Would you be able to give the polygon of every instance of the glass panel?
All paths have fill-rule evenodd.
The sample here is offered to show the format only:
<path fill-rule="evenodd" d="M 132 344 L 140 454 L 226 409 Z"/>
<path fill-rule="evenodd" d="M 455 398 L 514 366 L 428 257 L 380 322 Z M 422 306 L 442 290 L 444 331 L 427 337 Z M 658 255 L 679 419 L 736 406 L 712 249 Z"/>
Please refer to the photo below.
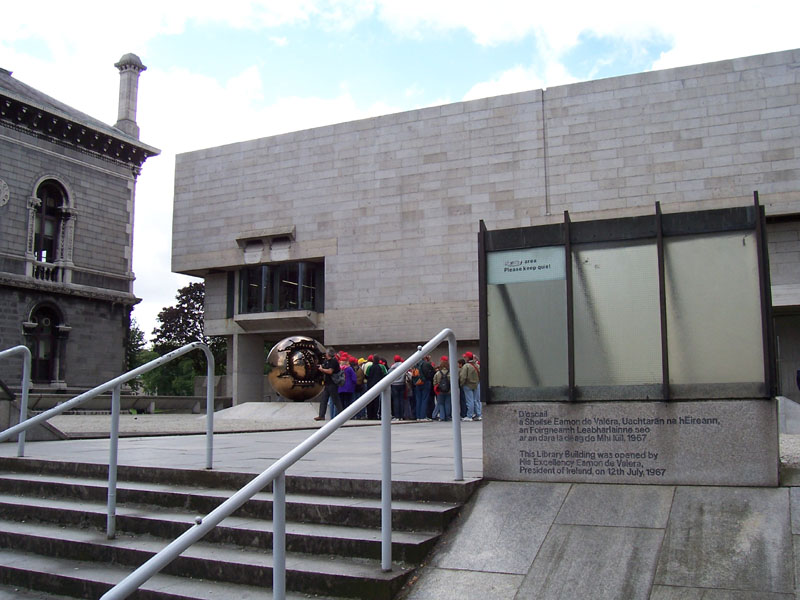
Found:
<path fill-rule="evenodd" d="M 271 312 L 275 310 L 274 305 L 272 282 L 272 267 L 268 266 L 262 266 L 260 269 L 260 293 L 261 297 L 260 302 L 261 312 Z"/>
<path fill-rule="evenodd" d="M 313 263 L 301 263 L 303 276 L 302 279 L 302 287 L 301 291 L 302 297 L 302 310 L 316 310 L 316 267 L 318 266 Z"/>
<path fill-rule="evenodd" d="M 259 282 L 261 267 L 250 267 L 240 270 L 240 308 L 242 313 L 251 313 L 260 312 L 260 295 L 261 291 Z"/>
<path fill-rule="evenodd" d="M 489 366 L 489 379 L 494 387 L 562 387 L 568 384 L 567 332 L 566 323 L 566 287 L 564 273 L 564 247 L 547 247 L 487 253 L 487 306 Z"/>
<path fill-rule="evenodd" d="M 299 289 L 298 284 L 298 264 L 281 264 L 278 270 L 278 289 L 279 293 L 278 306 L 278 310 L 298 310 L 298 293 Z"/>
<path fill-rule="evenodd" d="M 665 254 L 670 384 L 764 382 L 761 308 L 756 237 L 752 231 L 736 233 L 670 238 L 665 241 Z"/>
<path fill-rule="evenodd" d="M 573 291 L 576 385 L 629 385 L 662 383 L 660 322 L 657 249 L 655 243 L 635 243 L 623 247 L 606 243 L 573 246 Z"/>

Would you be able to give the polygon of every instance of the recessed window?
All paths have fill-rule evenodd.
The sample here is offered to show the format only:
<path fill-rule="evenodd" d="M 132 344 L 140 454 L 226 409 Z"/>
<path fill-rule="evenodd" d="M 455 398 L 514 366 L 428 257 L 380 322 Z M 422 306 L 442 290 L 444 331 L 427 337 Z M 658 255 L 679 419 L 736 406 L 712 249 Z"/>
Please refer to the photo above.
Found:
<path fill-rule="evenodd" d="M 324 263 L 302 261 L 249 267 L 240 270 L 240 313 L 253 313 L 304 310 L 323 312 Z"/>
<path fill-rule="evenodd" d="M 40 262 L 52 263 L 56 261 L 57 255 L 57 245 L 61 227 L 61 220 L 66 201 L 66 195 L 62 187 L 54 181 L 48 180 L 40 185 L 37 191 L 37 197 L 40 201 L 34 211 L 34 255 L 36 260 Z"/>

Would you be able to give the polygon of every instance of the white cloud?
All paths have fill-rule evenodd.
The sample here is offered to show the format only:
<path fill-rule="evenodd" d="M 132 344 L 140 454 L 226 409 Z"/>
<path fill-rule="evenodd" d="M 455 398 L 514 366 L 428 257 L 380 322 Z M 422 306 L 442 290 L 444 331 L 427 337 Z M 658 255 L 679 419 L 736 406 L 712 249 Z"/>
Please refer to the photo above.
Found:
<path fill-rule="evenodd" d="M 800 2 L 766 1 L 747 11 L 716 0 L 702 3 L 679 0 L 667 6 L 636 1 L 535 3 L 525 0 L 351 0 L 230 0 L 223 5 L 211 0 L 141 0 L 132 11 L 124 5 L 104 0 L 85 0 L 78 5 L 60 0 L 40 0 L 35 11 L 23 3 L 8 3 L 3 8 L 3 35 L 0 41 L 0 64 L 26 83 L 104 122 L 116 122 L 118 74 L 112 63 L 128 51 L 138 53 L 149 67 L 140 80 L 138 120 L 143 141 L 162 149 L 162 155 L 148 160 L 137 185 L 134 269 L 137 275 L 136 293 L 145 300 L 134 313 L 148 336 L 162 307 L 174 304 L 175 291 L 189 279 L 170 273 L 171 218 L 175 153 L 403 110 L 415 102 L 425 102 L 416 83 L 407 82 L 405 97 L 364 107 L 345 84 L 332 97 L 285 95 L 265 106 L 265 83 L 255 65 L 226 78 L 214 78 L 184 69 L 169 68 L 147 54 L 156 37 L 181 35 L 192 22 L 238 29 L 261 30 L 279 47 L 289 41 L 272 27 L 298 24 L 340 30 L 353 27 L 367 19 L 378 19 L 399 35 L 421 38 L 465 31 L 481 46 L 494 46 L 510 41 L 531 40 L 529 56 L 516 57 L 517 64 L 495 74 L 489 81 L 475 82 L 465 100 L 569 83 L 575 80 L 564 65 L 566 54 L 585 36 L 614 39 L 632 46 L 652 39 L 669 40 L 670 48 L 654 65 L 663 68 L 796 47 Z M 451 101 L 442 97 L 436 104 Z"/>

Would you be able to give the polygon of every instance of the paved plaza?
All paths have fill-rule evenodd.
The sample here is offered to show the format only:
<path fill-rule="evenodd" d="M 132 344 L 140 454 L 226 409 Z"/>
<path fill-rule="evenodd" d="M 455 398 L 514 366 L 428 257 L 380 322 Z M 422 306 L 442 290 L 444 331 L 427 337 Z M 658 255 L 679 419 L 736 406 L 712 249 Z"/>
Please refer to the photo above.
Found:
<path fill-rule="evenodd" d="M 214 419 L 213 468 L 224 471 L 259 473 L 303 441 L 324 424 L 312 420 L 317 408 L 309 403 L 277 407 L 252 403 L 217 412 Z M 206 416 L 190 414 L 158 415 L 125 415 L 120 420 L 119 465 L 172 467 L 183 469 L 204 469 L 206 452 Z M 392 475 L 394 480 L 413 481 L 451 481 L 455 478 L 453 422 L 401 422 L 392 425 Z M 335 432 L 290 469 L 287 474 L 380 479 L 381 473 L 381 433 L 377 421 L 351 421 L 348 425 Z M 26 443 L 25 456 L 32 458 L 108 464 L 110 414 L 93 415 L 65 415 L 50 420 L 52 424 L 73 436 L 79 436 L 84 431 L 104 438 L 78 439 Z M 473 479 L 482 477 L 482 422 L 461 422 L 464 477 Z M 17 448 L 15 443 L 0 444 L 0 456 L 15 456 Z"/>
<path fill-rule="evenodd" d="M 783 487 L 768 488 L 484 482 L 433 552 L 414 585 L 400 594 L 403 600 L 456 600 L 486 598 L 501 600 L 587 598 L 661 600 L 683 599 L 796 600 L 800 597 L 796 584 L 800 543 L 800 493 L 798 472 L 800 436 L 782 435 Z M 258 473 L 319 427 L 305 413 L 285 415 L 268 426 L 253 414 L 267 415 L 262 406 L 221 412 L 214 425 L 217 431 L 241 431 L 244 426 L 262 431 L 215 434 L 214 469 Z M 122 415 L 119 464 L 204 470 L 205 443 L 203 415 Z M 399 481 L 453 481 L 453 423 L 396 423 L 392 427 L 392 478 Z M 374 478 L 380 477 L 380 429 L 376 423 L 356 422 L 332 435 L 289 470 L 289 474 Z M 76 439 L 65 441 L 27 443 L 26 457 L 99 463 L 108 461 L 107 439 Z M 466 422 L 461 425 L 465 477 L 482 477 L 482 422 Z M 59 418 L 73 420 L 70 429 L 100 430 L 108 415 Z M 0 444 L 0 456 L 15 456 L 16 443 Z M 194 429 L 199 431 L 175 435 L 176 431 Z M 309 411 L 313 406 L 292 411 Z"/>

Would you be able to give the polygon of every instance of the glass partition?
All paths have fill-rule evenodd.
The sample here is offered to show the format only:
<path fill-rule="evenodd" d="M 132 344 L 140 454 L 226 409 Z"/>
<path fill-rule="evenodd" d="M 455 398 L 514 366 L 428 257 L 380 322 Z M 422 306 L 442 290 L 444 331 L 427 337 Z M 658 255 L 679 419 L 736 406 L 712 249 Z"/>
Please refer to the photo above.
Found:
<path fill-rule="evenodd" d="M 722 234 L 674 237 L 665 240 L 666 287 L 670 384 L 706 384 L 756 382 L 764 382 L 761 305 L 759 289 L 758 256 L 755 233 L 751 230 Z"/>
<path fill-rule="evenodd" d="M 763 206 L 753 206 L 663 215 L 657 206 L 655 215 L 590 221 L 551 224 L 489 232 L 481 225 L 481 350 L 485 363 L 482 375 L 489 403 L 546 400 L 598 400 L 770 398 L 775 392 L 774 357 Z"/>
<path fill-rule="evenodd" d="M 489 358 L 490 378 L 496 388 L 492 393 L 503 394 L 502 388 L 536 388 L 540 390 L 539 395 L 563 395 L 563 389 L 568 385 L 567 366 L 565 255 L 563 247 L 548 247 L 514 251 L 490 253 L 487 257 L 488 284 L 487 295 L 487 311 L 490 354 Z"/>
<path fill-rule="evenodd" d="M 607 243 L 574 245 L 572 252 L 576 386 L 613 386 L 651 384 L 660 385 L 662 377 L 661 362 L 661 336 L 657 248 L 654 242 L 624 244 Z"/>

